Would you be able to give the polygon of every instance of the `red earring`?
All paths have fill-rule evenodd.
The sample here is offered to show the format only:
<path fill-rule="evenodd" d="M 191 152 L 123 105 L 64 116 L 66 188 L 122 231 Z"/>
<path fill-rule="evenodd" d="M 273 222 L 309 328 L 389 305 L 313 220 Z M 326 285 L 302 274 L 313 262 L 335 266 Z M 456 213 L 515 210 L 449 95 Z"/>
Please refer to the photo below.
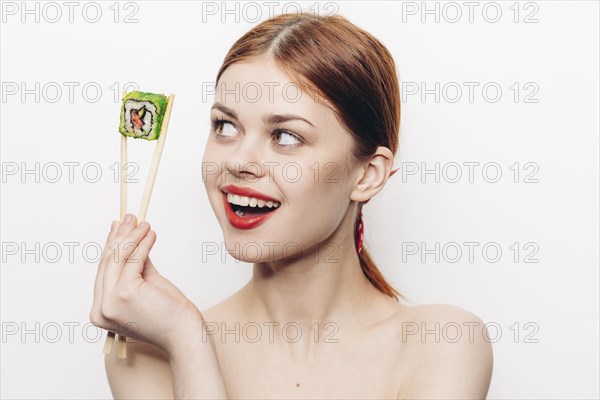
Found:
<path fill-rule="evenodd" d="M 358 255 L 362 249 L 363 238 L 364 234 L 364 226 L 362 216 L 362 207 L 359 213 L 359 218 L 357 228 L 357 245 L 356 250 Z"/>

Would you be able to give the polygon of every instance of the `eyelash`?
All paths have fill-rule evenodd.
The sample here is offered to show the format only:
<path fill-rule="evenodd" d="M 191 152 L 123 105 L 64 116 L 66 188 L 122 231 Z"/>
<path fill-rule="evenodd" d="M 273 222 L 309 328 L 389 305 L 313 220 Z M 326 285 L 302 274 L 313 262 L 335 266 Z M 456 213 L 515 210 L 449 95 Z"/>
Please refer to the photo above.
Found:
<path fill-rule="evenodd" d="M 288 131 L 280 129 L 273 130 L 272 136 L 281 133 L 285 133 L 295 138 L 299 143 L 288 145 L 274 144 L 279 148 L 283 148 L 287 149 L 297 147 L 303 144 L 302 139 L 296 135 Z M 211 127 L 213 132 L 218 136 L 223 136 L 216 131 L 224 125 L 222 124 L 227 123 L 232 124 L 235 128 L 235 124 L 231 121 L 223 118 L 213 117 L 211 119 Z"/>

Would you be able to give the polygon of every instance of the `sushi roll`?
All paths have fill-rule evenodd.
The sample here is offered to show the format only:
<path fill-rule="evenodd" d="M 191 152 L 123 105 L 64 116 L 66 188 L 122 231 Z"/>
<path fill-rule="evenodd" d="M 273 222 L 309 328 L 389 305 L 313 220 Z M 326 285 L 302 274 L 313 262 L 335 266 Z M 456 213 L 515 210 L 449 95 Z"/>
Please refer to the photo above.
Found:
<path fill-rule="evenodd" d="M 148 140 L 156 140 L 160 135 L 168 100 L 166 95 L 135 91 L 126 95 L 123 99 L 123 103 L 121 111 L 119 131 L 122 135 Z"/>

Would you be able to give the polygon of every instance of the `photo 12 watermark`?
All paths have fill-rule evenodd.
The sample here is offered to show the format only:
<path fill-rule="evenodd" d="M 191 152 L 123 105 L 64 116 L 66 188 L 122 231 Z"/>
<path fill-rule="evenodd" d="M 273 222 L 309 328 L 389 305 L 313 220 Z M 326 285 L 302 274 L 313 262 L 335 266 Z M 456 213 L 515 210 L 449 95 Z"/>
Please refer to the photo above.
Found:
<path fill-rule="evenodd" d="M 34 23 L 41 23 L 52 24 L 67 23 L 71 24 L 81 22 L 93 24 L 103 21 L 111 21 L 115 23 L 135 24 L 139 23 L 140 2 L 101 1 L 97 2 L 64 1 L 60 2 L 52 1 L 43 2 L 37 1 L 2 1 L 0 4 L 1 20 L 3 24 L 19 23 L 23 24 Z"/>
<path fill-rule="evenodd" d="M 262 2 L 248 1 L 222 1 L 218 2 L 210 1 L 203 1 L 202 6 L 201 19 L 202 23 L 217 21 L 221 23 L 239 23 L 243 22 L 251 24 L 257 23 L 265 19 L 270 19 L 279 14 L 292 14 L 307 13 L 312 14 L 317 17 L 330 16 L 338 14 L 340 8 L 337 2 L 328 1 L 324 2 L 311 1 L 301 2 L 289 2 L 267 1 Z"/>
<path fill-rule="evenodd" d="M 62 82 L 43 82 L 37 81 L 31 82 L 3 81 L 1 85 L 1 99 L 2 103 L 71 103 L 79 102 L 92 103 L 97 103 L 103 99 L 108 99 L 116 104 L 122 102 L 122 91 L 130 92 L 139 90 L 139 85 L 134 82 L 127 82 L 123 84 L 115 82 L 108 85 L 92 81 L 80 82 L 76 81 Z"/>
<path fill-rule="evenodd" d="M 401 1 L 401 14 L 399 20 L 403 23 L 445 23 L 449 24 L 466 23 L 470 24 L 479 23 L 495 24 L 502 21 L 506 21 L 517 24 L 536 24 L 540 22 L 539 17 L 540 5 L 536 2 L 510 1 L 490 2 L 470 1 L 447 1 L 443 2 L 437 1 Z"/>
<path fill-rule="evenodd" d="M 477 81 L 470 81 L 458 82 L 454 81 L 444 82 L 437 81 L 431 82 L 425 82 L 403 81 L 401 84 L 401 97 L 402 103 L 412 102 L 431 103 L 429 102 L 442 103 L 500 103 L 502 100 L 515 103 L 524 104 L 536 104 L 540 102 L 539 98 L 540 86 L 537 82 L 532 81 L 520 82 L 508 82 L 508 83 L 492 81 L 481 82 Z"/>
<path fill-rule="evenodd" d="M 124 175 L 123 180 L 128 183 L 139 183 L 139 179 L 140 165 L 135 162 L 128 162 L 121 167 L 119 162 L 108 164 L 91 161 L 86 162 L 74 161 L 27 162 L 5 161 L 0 164 L 0 174 L 1 182 L 5 184 L 8 183 L 35 184 L 44 183 L 50 184 L 63 183 L 75 184 L 84 183 L 92 184 L 103 182 L 119 183 L 123 173 Z"/>
<path fill-rule="evenodd" d="M 280 340 L 289 343 L 297 343 L 303 339 L 303 337 L 316 343 L 339 343 L 339 339 L 335 336 L 339 331 L 339 325 L 334 322 L 322 322 L 316 321 L 308 326 L 304 326 L 298 322 L 293 321 L 283 322 L 276 321 L 250 322 L 229 324 L 205 321 L 202 336 L 203 343 L 210 339 L 209 337 L 222 343 L 228 342 L 239 343 L 273 343 Z"/>
<path fill-rule="evenodd" d="M 484 341 L 491 343 L 497 343 L 504 337 L 514 343 L 535 344 L 541 342 L 536 336 L 540 329 L 538 323 L 529 321 L 523 323 L 516 321 L 506 326 L 494 321 L 484 323 L 476 321 L 448 322 L 444 323 L 438 322 L 416 322 L 406 321 L 402 323 L 402 342 L 417 341 L 424 343 L 432 342 L 439 343 L 455 343 L 466 340 L 470 343 L 474 342 L 479 334 Z"/>
<path fill-rule="evenodd" d="M 471 264 L 476 263 L 495 264 L 504 260 L 509 260 L 516 264 L 524 263 L 527 264 L 536 264 L 540 262 L 538 258 L 540 250 L 540 245 L 534 241 L 505 243 L 504 244 L 494 241 L 481 242 L 477 241 L 469 241 L 459 242 L 455 241 L 443 242 L 426 242 L 404 241 L 400 243 L 401 259 L 403 263 L 448 263 L 453 264 L 461 262 L 465 262 Z"/>

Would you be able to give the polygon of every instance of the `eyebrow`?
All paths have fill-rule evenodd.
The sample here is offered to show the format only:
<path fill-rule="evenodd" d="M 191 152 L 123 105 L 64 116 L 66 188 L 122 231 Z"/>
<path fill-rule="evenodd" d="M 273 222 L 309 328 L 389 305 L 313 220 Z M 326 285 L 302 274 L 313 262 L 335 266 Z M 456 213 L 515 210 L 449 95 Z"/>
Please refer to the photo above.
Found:
<path fill-rule="evenodd" d="M 262 119 L 265 124 L 277 124 L 285 122 L 292 120 L 298 120 L 303 121 L 310 125 L 314 127 L 314 125 L 308 120 L 300 116 L 292 114 L 272 114 L 263 115 Z M 237 113 L 232 109 L 218 102 L 214 103 L 210 110 L 216 109 L 222 112 L 231 118 L 239 120 Z"/>

